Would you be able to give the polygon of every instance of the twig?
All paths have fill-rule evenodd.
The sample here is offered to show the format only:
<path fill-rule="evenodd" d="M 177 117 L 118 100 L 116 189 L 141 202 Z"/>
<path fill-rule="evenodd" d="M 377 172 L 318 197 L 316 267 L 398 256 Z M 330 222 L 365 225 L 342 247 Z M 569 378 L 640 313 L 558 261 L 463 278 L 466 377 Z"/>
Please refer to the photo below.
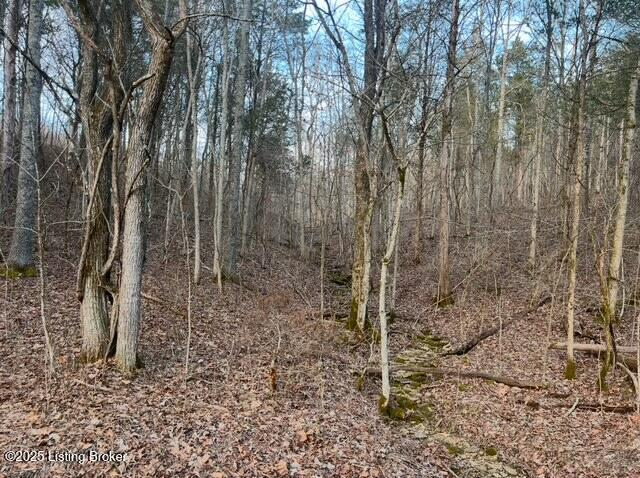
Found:
<path fill-rule="evenodd" d="M 566 414 L 566 416 L 570 416 L 576 409 L 578 407 L 579 401 L 579 396 L 575 401 L 572 406 Z"/>
<path fill-rule="evenodd" d="M 479 371 L 463 371 L 430 367 L 399 365 L 390 367 L 390 371 L 402 371 L 420 373 L 443 376 L 448 375 L 457 377 L 476 378 L 503 384 L 512 387 L 527 389 L 544 389 L 547 385 L 530 382 L 523 382 L 512 378 L 495 375 Z M 380 375 L 381 371 L 379 367 L 366 368 L 367 375 Z"/>

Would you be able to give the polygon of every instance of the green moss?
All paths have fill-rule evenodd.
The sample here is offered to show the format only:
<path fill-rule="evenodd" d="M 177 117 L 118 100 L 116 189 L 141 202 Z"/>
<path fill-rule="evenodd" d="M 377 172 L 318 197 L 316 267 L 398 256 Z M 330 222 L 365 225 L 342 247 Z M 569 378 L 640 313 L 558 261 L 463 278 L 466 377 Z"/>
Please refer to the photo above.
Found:
<path fill-rule="evenodd" d="M 498 454 L 498 452 L 496 448 L 494 447 L 486 447 L 484 451 L 487 456 L 496 457 Z"/>
<path fill-rule="evenodd" d="M 471 388 L 471 386 L 467 384 L 461 383 L 459 383 L 458 386 L 458 390 L 462 392 L 469 391 Z"/>
<path fill-rule="evenodd" d="M 362 391 L 364 390 L 364 386 L 366 382 L 366 379 L 364 374 L 361 374 L 356 381 L 356 388 L 358 391 Z"/>
<path fill-rule="evenodd" d="M 460 455 L 464 453 L 464 449 L 452 443 L 446 443 L 445 445 L 450 455 L 456 456 Z"/>
<path fill-rule="evenodd" d="M 433 335 L 428 332 L 418 335 L 417 340 L 421 343 L 426 345 L 430 349 L 436 352 L 441 352 L 443 348 L 448 342 L 440 337 Z"/>
<path fill-rule="evenodd" d="M 366 333 L 370 333 L 371 337 L 374 342 L 380 342 L 380 335 L 378 330 L 374 327 L 372 325 L 368 317 L 368 312 L 365 313 L 365 317 L 364 326 L 362 330 L 357 323 L 358 305 L 356 300 L 352 298 L 352 302 L 349 317 L 348 317 L 345 325 L 346 329 L 355 332 L 364 336 Z"/>
<path fill-rule="evenodd" d="M 353 298 L 351 304 L 349 316 L 346 323 L 346 327 L 348 330 L 355 331 L 359 329 L 357 321 L 358 304 L 355 298 Z"/>
<path fill-rule="evenodd" d="M 412 372 L 407 378 L 412 382 L 417 384 L 421 384 L 427 382 L 427 374 L 424 372 Z"/>
<path fill-rule="evenodd" d="M 602 367 L 599 373 L 597 383 L 598 390 L 601 392 L 605 392 L 609 390 L 608 384 L 606 379 L 608 372 L 608 368 L 606 365 L 606 361 L 602 366 Z"/>
<path fill-rule="evenodd" d="M 439 308 L 446 308 L 451 306 L 454 305 L 455 301 L 453 294 L 448 294 L 450 295 L 442 296 L 438 296 L 434 297 L 433 301 L 435 305 Z"/>
<path fill-rule="evenodd" d="M 405 410 L 400 407 L 392 407 L 388 406 L 385 415 L 389 417 L 390 419 L 395 420 L 403 421 L 407 419 L 407 415 L 406 410 Z"/>
<path fill-rule="evenodd" d="M 378 408 L 381 415 L 385 415 L 388 416 L 391 407 L 390 406 L 389 400 L 382 394 L 380 394 L 378 402 Z"/>
<path fill-rule="evenodd" d="M 415 410 L 417 405 L 416 402 L 411 399 L 407 396 L 402 394 L 397 394 L 396 399 L 398 406 L 403 408 L 407 410 Z"/>
<path fill-rule="evenodd" d="M 394 395 L 394 399 L 392 404 L 387 404 L 383 412 L 392 419 L 405 421 L 413 423 L 421 423 L 433 417 L 433 412 L 431 404 L 421 404 L 417 401 L 409 396 L 406 392 L 401 391 Z M 384 403 L 381 398 L 379 402 L 379 408 L 382 414 Z"/>
<path fill-rule="evenodd" d="M 569 380 L 572 380 L 576 378 L 576 365 L 574 360 L 568 360 L 566 366 L 564 374 L 564 377 Z"/>
<path fill-rule="evenodd" d="M 12 280 L 24 278 L 30 278 L 37 277 L 38 273 L 37 269 L 33 266 L 29 266 L 22 268 L 18 267 L 4 266 L 0 266 L 0 275 L 6 279 L 10 279 Z"/>

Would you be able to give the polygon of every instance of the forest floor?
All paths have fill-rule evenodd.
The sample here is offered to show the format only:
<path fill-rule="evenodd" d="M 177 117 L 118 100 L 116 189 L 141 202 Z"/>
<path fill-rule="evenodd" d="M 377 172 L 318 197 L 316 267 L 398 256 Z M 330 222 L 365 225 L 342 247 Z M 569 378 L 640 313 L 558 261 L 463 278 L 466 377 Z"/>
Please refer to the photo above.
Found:
<path fill-rule="evenodd" d="M 471 378 L 398 375 L 394 390 L 406 408 L 405 420 L 383 419 L 376 410 L 380 384 L 376 377 L 359 378 L 368 365 L 377 365 L 377 348 L 346 331 L 341 321 L 319 317 L 319 270 L 317 262 L 301 262 L 290 249 L 276 245 L 242 258 L 241 285 L 227 283 L 221 296 L 214 286 L 210 270 L 205 269 L 200 286 L 192 287 L 189 362 L 185 371 L 189 322 L 186 317 L 189 286 L 184 254 L 175 253 L 165 262 L 162 248 L 151 245 L 145 275 L 145 313 L 140 341 L 144 366 L 134 378 L 124 378 L 109 364 L 84 365 L 77 362 L 80 345 L 78 309 L 74 291 L 74 256 L 53 237 L 47 254 L 45 310 L 56 359 L 56 373 L 50 377 L 45 372 L 38 278 L 0 281 L 0 450 L 110 451 L 127 453 L 124 463 L 9 462 L 0 458 L 0 477 L 40 476 L 217 477 L 333 476 L 338 477 L 640 477 L 640 418 L 634 414 L 581 409 L 583 404 L 632 406 L 633 394 L 621 371 L 614 372 L 608 393 L 596 392 L 597 358 L 578 354 L 578 379 L 563 380 L 564 352 L 547 350 L 547 343 L 564 339 L 562 303 L 555 299 L 527 313 L 542 297 L 563 295 L 555 285 L 562 261 L 552 254 L 544 256 L 542 274 L 532 280 L 521 266 L 526 246 L 516 233 L 496 230 L 481 240 L 455 239 L 452 245 L 456 304 L 443 310 L 432 305 L 434 241 L 427 241 L 424 261 L 418 265 L 401 255 L 396 318 L 391 330 L 392 355 L 398 363 L 412 362 L 456 370 L 474 370 L 546 385 L 542 390 L 527 390 Z M 479 345 L 463 357 L 440 355 L 495 323 L 520 315 L 524 318 Z M 598 304 L 595 282 L 579 289 L 581 334 L 599 336 L 592 308 Z M 326 310 L 344 312 L 349 288 L 328 282 Z M 627 333 L 632 324 L 621 324 L 621 338 Z"/>

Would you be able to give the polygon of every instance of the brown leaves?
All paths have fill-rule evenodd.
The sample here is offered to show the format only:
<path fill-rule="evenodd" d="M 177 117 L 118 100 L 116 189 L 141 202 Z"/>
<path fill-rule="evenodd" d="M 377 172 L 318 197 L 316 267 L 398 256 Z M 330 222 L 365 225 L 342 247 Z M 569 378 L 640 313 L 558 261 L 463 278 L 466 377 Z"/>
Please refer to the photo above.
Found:
<path fill-rule="evenodd" d="M 280 460 L 274 467 L 274 472 L 279 476 L 287 476 L 289 471 L 287 462 L 283 460 Z"/>
<path fill-rule="evenodd" d="M 299 445 L 303 445 L 304 443 L 308 441 L 308 436 L 304 430 L 298 430 L 295 434 L 296 443 Z"/>

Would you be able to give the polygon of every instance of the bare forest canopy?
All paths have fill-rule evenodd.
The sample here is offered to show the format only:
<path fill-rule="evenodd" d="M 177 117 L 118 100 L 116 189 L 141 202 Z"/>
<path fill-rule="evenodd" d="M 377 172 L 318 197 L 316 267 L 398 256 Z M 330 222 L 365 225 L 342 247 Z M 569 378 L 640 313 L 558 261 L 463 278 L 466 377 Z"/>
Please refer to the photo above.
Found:
<path fill-rule="evenodd" d="M 640 477 L 640 168 L 636 127 L 640 65 L 640 11 L 635 0 L 211 0 L 0 0 L 1 81 L 0 190 L 0 308 L 2 312 L 0 417 L 0 476 L 78 476 L 79 456 L 107 453 L 82 476 L 456 476 Z"/>

